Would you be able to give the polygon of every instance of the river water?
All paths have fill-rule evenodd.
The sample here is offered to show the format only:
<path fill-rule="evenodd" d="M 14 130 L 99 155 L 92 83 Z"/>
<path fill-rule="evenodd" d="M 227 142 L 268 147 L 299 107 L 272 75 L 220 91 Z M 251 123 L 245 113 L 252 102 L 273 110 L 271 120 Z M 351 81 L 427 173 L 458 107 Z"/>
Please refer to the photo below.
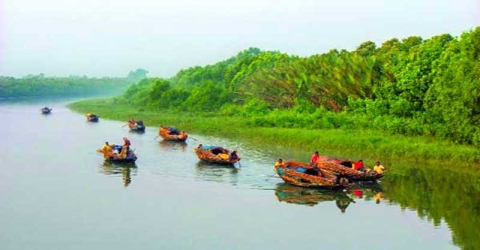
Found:
<path fill-rule="evenodd" d="M 380 184 L 359 186 L 346 192 L 329 192 L 289 186 L 273 175 L 273 163 L 279 155 L 222 138 L 192 134 L 186 143 L 172 143 L 156 138 L 158 127 L 150 127 L 142 134 L 128 132 L 125 123 L 100 119 L 99 123 L 88 123 L 83 115 L 70 110 L 65 106 L 70 100 L 49 100 L 48 105 L 54 107 L 51 115 L 41 115 L 39 109 L 48 103 L 44 101 L 4 101 L 0 103 L 1 162 L 0 167 L 0 250 L 35 249 L 230 249 L 479 249 L 479 195 L 467 180 L 461 175 L 462 185 L 445 185 L 449 179 L 437 174 L 432 178 L 427 171 L 413 170 L 407 175 L 387 176 Z M 193 150 L 199 143 L 237 149 L 242 160 L 239 168 L 215 166 L 199 162 Z M 128 136 L 139 158 L 134 166 L 106 164 L 96 151 L 105 141 L 121 144 L 123 136 Z M 463 194 L 448 192 L 458 187 Z"/>

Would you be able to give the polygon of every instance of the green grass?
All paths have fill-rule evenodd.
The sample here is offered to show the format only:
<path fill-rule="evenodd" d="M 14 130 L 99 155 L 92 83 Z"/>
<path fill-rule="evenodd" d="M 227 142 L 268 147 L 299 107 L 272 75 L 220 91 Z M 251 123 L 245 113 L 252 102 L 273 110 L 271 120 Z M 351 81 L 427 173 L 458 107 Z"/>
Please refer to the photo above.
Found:
<path fill-rule="evenodd" d="M 94 99 L 81 101 L 70 104 L 69 108 L 81 113 L 93 112 L 102 118 L 123 121 L 127 122 L 128 118 L 142 119 L 147 126 L 171 125 L 191 133 L 219 136 L 234 139 L 261 148 L 270 149 L 273 145 L 277 151 L 287 152 L 291 150 L 304 151 L 306 156 L 310 155 L 314 150 L 318 150 L 325 155 L 356 160 L 361 158 L 370 163 L 380 160 L 384 164 L 392 167 L 405 165 L 416 166 L 443 166 L 451 169 L 456 167 L 460 171 L 466 169 L 479 171 L 480 150 L 471 146 L 459 145 L 445 141 L 441 141 L 425 137 L 410 137 L 395 135 L 388 135 L 369 130 L 313 129 L 287 128 L 269 128 L 252 126 L 253 122 L 250 118 L 232 117 L 223 117 L 213 114 L 203 114 L 160 112 L 149 111 L 142 108 L 134 107 L 119 103 L 114 99 Z"/>

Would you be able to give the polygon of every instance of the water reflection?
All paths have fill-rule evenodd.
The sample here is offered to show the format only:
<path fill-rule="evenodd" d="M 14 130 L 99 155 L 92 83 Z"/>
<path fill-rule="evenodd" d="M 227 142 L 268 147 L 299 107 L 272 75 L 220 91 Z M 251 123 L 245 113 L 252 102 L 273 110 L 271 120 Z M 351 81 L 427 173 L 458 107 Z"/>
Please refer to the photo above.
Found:
<path fill-rule="evenodd" d="M 358 184 L 347 190 L 346 193 L 351 197 L 355 199 L 363 199 L 367 201 L 370 201 L 375 200 L 377 204 L 378 203 L 385 198 L 385 193 L 383 187 L 378 183 L 375 182 L 371 183 L 366 183 Z"/>
<path fill-rule="evenodd" d="M 161 140 L 159 143 L 160 147 L 164 150 L 168 151 L 175 150 L 181 150 L 182 152 L 186 150 L 187 144 L 185 141 L 175 141 Z"/>
<path fill-rule="evenodd" d="M 131 183 L 131 176 L 133 171 L 133 175 L 137 175 L 137 167 L 135 164 L 129 163 L 114 163 L 107 161 L 106 161 L 102 164 L 101 168 L 101 172 L 106 175 L 113 175 L 115 176 L 122 175 L 122 179 L 124 187 L 128 187 Z"/>
<path fill-rule="evenodd" d="M 419 218 L 427 219 L 437 227 L 443 222 L 447 223 L 453 234 L 452 240 L 455 245 L 459 246 L 463 249 L 480 249 L 480 241 L 478 237 L 480 234 L 480 213 L 480 173 L 468 172 L 465 173 L 442 169 L 422 166 L 417 168 L 407 168 L 394 172 L 389 173 L 382 185 L 388 192 L 388 199 L 391 204 L 397 204 L 404 209 L 416 210 Z"/>
<path fill-rule="evenodd" d="M 145 130 L 135 130 L 129 129 L 129 134 L 144 134 L 145 132 Z"/>
<path fill-rule="evenodd" d="M 377 183 L 362 185 L 357 185 L 350 189 L 346 190 L 328 190 L 311 188 L 299 187 L 285 183 L 277 184 L 275 191 L 276 198 L 281 202 L 285 202 L 299 205 L 314 206 L 321 202 L 334 202 L 338 209 L 343 213 L 345 212 L 348 206 L 352 203 L 356 203 L 356 200 L 362 199 L 368 201 L 374 200 L 377 204 L 385 199 L 385 194 L 381 185 Z"/>
<path fill-rule="evenodd" d="M 235 186 L 238 184 L 238 174 L 240 170 L 230 165 L 224 165 L 200 161 L 195 165 L 197 166 L 196 177 L 197 177 L 203 180 L 219 182 L 224 183 L 229 183 Z"/>
<path fill-rule="evenodd" d="M 343 213 L 345 212 L 347 208 L 351 203 L 355 203 L 354 199 L 348 196 L 346 192 L 337 190 L 325 190 L 310 188 L 298 187 L 286 183 L 282 183 L 277 186 L 275 190 L 275 194 L 277 198 L 280 202 L 284 202 L 293 204 L 310 206 L 314 206 L 321 202 L 334 202 L 338 209 Z"/>

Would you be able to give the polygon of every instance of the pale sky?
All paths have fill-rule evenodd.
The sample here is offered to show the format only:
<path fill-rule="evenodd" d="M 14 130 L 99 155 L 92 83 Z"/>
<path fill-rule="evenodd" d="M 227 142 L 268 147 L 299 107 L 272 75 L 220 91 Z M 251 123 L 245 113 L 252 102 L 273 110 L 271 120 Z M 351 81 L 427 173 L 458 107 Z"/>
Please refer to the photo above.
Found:
<path fill-rule="evenodd" d="M 85 75 L 90 77 L 117 76 L 126 76 L 129 71 L 141 68 L 148 70 L 151 77 L 170 77 L 183 68 L 212 64 L 229 58 L 250 47 L 257 47 L 263 50 L 274 50 L 293 55 L 306 56 L 324 53 L 332 49 L 342 49 L 353 50 L 363 42 L 370 40 L 380 46 L 383 42 L 392 38 L 402 39 L 411 36 L 420 36 L 427 39 L 433 36 L 447 33 L 457 36 L 480 25 L 480 0 L 251 0 L 47 0 L 0 0 L 0 75 L 17 77 L 43 73 L 47 76 Z"/>

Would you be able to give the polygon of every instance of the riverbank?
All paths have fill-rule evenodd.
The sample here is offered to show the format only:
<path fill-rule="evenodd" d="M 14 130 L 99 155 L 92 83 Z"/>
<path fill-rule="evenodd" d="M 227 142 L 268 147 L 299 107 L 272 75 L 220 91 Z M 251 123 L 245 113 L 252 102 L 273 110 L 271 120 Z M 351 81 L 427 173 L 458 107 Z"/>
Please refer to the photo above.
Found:
<path fill-rule="evenodd" d="M 463 145 L 457 145 L 451 142 L 435 140 L 434 138 L 386 135 L 379 132 L 363 130 L 347 130 L 333 129 L 329 130 L 307 129 L 273 128 L 255 127 L 248 118 L 232 117 L 221 117 L 213 114 L 171 113 L 154 112 L 123 104 L 114 98 L 108 99 L 90 99 L 68 104 L 69 108 L 77 112 L 84 113 L 90 112 L 98 115 L 102 118 L 127 122 L 131 118 L 144 121 L 145 125 L 149 127 L 158 127 L 162 125 L 169 125 L 193 133 L 224 137 L 237 140 L 245 144 L 250 144 L 267 149 L 273 147 L 281 151 L 287 152 L 293 149 L 305 152 L 305 156 L 300 159 L 291 160 L 303 160 L 315 150 L 319 150 L 322 154 L 334 157 L 353 159 L 364 159 L 369 166 L 378 160 L 395 170 L 395 166 L 410 165 L 425 165 L 440 166 L 451 169 L 455 168 L 459 171 L 474 169 L 479 171 L 480 149 Z"/>

